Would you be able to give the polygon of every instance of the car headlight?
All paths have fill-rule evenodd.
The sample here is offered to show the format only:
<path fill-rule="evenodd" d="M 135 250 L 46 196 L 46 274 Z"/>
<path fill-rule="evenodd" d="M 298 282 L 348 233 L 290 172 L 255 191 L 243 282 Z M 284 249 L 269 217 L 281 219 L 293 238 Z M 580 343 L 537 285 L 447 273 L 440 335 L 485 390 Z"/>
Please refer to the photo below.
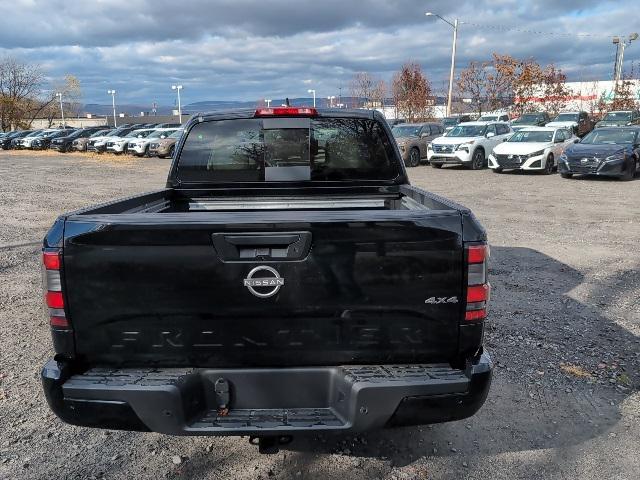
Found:
<path fill-rule="evenodd" d="M 475 142 L 473 141 L 465 143 L 456 146 L 455 150 L 459 150 L 466 151 L 468 154 L 470 146 Z"/>
<path fill-rule="evenodd" d="M 625 158 L 625 154 L 623 153 L 617 153 L 606 157 L 604 160 L 605 161 L 615 161 L 624 160 Z"/>
<path fill-rule="evenodd" d="M 528 158 L 530 158 L 543 155 L 544 154 L 544 150 L 539 150 L 541 151 L 538 151 L 531 153 L 526 156 Z"/>

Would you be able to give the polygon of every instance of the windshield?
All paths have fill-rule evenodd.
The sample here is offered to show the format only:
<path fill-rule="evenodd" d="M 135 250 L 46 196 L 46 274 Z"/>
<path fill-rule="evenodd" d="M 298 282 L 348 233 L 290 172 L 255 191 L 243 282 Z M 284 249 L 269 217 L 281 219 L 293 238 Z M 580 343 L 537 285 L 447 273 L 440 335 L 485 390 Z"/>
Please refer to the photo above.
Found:
<path fill-rule="evenodd" d="M 183 130 L 176 130 L 175 132 L 168 136 L 170 137 L 167 138 L 173 138 L 177 139 L 180 138 L 183 132 Z"/>
<path fill-rule="evenodd" d="M 498 120 L 498 116 L 496 115 L 483 115 L 477 120 L 482 121 L 496 121 Z"/>
<path fill-rule="evenodd" d="M 176 131 L 174 130 L 155 130 L 157 131 L 153 131 L 149 136 L 148 134 L 148 138 L 161 138 L 162 136 L 167 137 L 174 132 Z"/>
<path fill-rule="evenodd" d="M 577 122 L 578 120 L 578 116 L 580 116 L 576 113 L 562 113 L 555 117 L 553 121 L 556 122 Z"/>
<path fill-rule="evenodd" d="M 422 126 L 397 126 L 392 128 L 392 132 L 395 137 L 399 137 L 418 136 Z"/>
<path fill-rule="evenodd" d="M 185 141 L 177 168 L 177 174 L 181 182 L 252 182 L 372 180 L 394 180 L 400 172 L 395 161 L 394 147 L 379 123 L 370 119 L 352 118 L 323 118 L 319 119 L 291 118 L 263 119 L 244 119 L 209 121 L 196 124 L 190 131 Z"/>
<path fill-rule="evenodd" d="M 124 138 L 145 138 L 154 130 L 134 130 L 124 136 L 126 137 Z"/>
<path fill-rule="evenodd" d="M 101 130 L 92 134 L 89 138 L 92 138 L 101 136 L 109 134 L 111 132 L 108 130 Z"/>
<path fill-rule="evenodd" d="M 83 133 L 83 130 L 79 129 L 81 130 L 76 130 L 66 133 L 68 134 L 64 136 L 66 136 L 69 138 L 75 138 L 79 136 Z"/>
<path fill-rule="evenodd" d="M 484 136 L 486 129 L 486 125 L 460 125 L 455 127 L 445 135 L 448 137 L 473 137 Z"/>
<path fill-rule="evenodd" d="M 42 134 L 42 131 L 38 130 L 39 131 L 34 131 L 26 135 L 25 136 L 24 138 L 32 137 L 37 136 Z"/>
<path fill-rule="evenodd" d="M 521 130 L 510 137 L 507 141 L 510 142 L 551 142 L 553 135 L 553 131 L 526 131 Z"/>
<path fill-rule="evenodd" d="M 591 132 L 582 139 L 579 143 L 586 144 L 631 144 L 636 143 L 637 134 L 637 130 L 607 129 L 600 128 Z"/>
<path fill-rule="evenodd" d="M 516 120 L 515 119 L 514 123 L 521 124 L 525 124 L 530 122 L 532 123 L 537 122 L 540 117 L 536 114 L 524 114 Z"/>
<path fill-rule="evenodd" d="M 631 112 L 611 112 L 607 114 L 606 114 L 604 118 L 602 119 L 605 121 L 629 121 L 631 118 Z"/>
<path fill-rule="evenodd" d="M 458 119 L 455 117 L 451 118 L 444 118 L 443 121 L 443 125 L 446 126 L 454 126 L 458 124 Z"/>

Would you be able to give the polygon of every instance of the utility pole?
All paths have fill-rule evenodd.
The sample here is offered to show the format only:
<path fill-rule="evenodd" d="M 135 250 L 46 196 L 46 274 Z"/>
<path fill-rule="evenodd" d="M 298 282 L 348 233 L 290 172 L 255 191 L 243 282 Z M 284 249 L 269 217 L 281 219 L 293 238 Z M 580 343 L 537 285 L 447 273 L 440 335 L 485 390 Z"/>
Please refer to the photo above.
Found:
<path fill-rule="evenodd" d="M 433 16 L 437 17 L 449 25 L 453 28 L 453 40 L 450 72 L 448 92 L 446 115 L 450 117 L 451 111 L 453 85 L 455 66 L 456 47 L 457 39 L 457 34 L 459 22 L 457 18 L 452 23 L 439 15 L 431 12 L 426 12 L 425 16 Z"/>
<path fill-rule="evenodd" d="M 617 87 L 622 77 L 624 52 L 626 46 L 630 45 L 634 40 L 638 39 L 639 34 L 634 32 L 627 37 L 613 37 L 612 43 L 617 45 L 616 57 L 614 69 L 614 76 L 615 86 Z"/>
<path fill-rule="evenodd" d="M 59 92 L 55 94 L 58 98 L 59 97 L 61 113 L 61 117 L 63 126 L 63 128 L 66 128 L 66 125 L 64 115 L 62 98 L 63 93 Z"/>
<path fill-rule="evenodd" d="M 178 109 L 179 119 L 179 123 L 182 124 L 182 118 L 181 103 L 180 90 L 184 87 L 181 85 L 173 85 L 170 87 L 174 90 L 177 90 Z"/>
<path fill-rule="evenodd" d="M 308 89 L 308 93 L 312 93 L 313 95 L 313 106 L 315 109 L 316 105 L 316 90 L 314 89 Z"/>
<path fill-rule="evenodd" d="M 116 112 L 115 99 L 116 91 L 114 90 L 108 90 L 108 95 L 109 93 L 112 97 L 113 116 L 114 122 L 114 128 L 118 127 L 117 126 Z"/>

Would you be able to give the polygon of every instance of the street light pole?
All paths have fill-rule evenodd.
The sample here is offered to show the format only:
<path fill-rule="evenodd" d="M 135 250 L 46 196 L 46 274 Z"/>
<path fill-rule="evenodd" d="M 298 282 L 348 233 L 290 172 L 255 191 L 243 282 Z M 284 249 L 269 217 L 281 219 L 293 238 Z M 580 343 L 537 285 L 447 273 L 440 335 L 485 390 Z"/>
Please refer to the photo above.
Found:
<path fill-rule="evenodd" d="M 616 62 L 614 70 L 614 77 L 616 88 L 622 77 L 624 52 L 626 46 L 639 37 L 638 33 L 633 33 L 626 37 L 613 37 L 613 43 L 618 45 L 617 46 Z"/>
<path fill-rule="evenodd" d="M 114 122 L 114 128 L 117 127 L 116 108 L 115 103 L 115 99 L 116 91 L 114 90 L 108 90 L 108 95 L 109 93 L 112 97 L 113 116 Z"/>
<path fill-rule="evenodd" d="M 178 107 L 179 117 L 179 121 L 182 125 L 182 120 L 181 103 L 180 90 L 184 87 L 181 85 L 173 85 L 170 87 L 174 90 L 177 90 Z"/>
<path fill-rule="evenodd" d="M 313 94 L 313 106 L 315 109 L 316 105 L 316 90 L 314 89 L 309 89 L 308 92 Z"/>
<path fill-rule="evenodd" d="M 64 115 L 62 98 L 62 94 L 63 93 L 59 92 L 55 94 L 58 98 L 59 97 L 60 102 L 61 116 L 63 127 L 64 128 L 66 128 L 66 125 Z"/>
<path fill-rule="evenodd" d="M 456 45 L 457 41 L 457 33 L 459 22 L 457 18 L 452 23 L 439 15 L 431 12 L 426 12 L 425 16 L 433 16 L 437 17 L 449 25 L 453 28 L 453 40 L 451 62 L 448 95 L 446 114 L 448 117 L 451 113 L 452 94 L 453 88 L 453 83 L 455 68 Z"/>

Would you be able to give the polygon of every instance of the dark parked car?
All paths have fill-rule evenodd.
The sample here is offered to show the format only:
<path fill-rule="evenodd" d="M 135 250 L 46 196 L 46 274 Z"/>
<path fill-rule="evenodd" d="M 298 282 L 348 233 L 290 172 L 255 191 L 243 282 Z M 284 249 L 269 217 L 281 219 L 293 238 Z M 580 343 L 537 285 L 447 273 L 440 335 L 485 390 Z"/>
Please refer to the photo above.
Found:
<path fill-rule="evenodd" d="M 511 126 L 514 131 L 517 131 L 521 129 L 526 127 L 537 126 L 544 126 L 551 121 L 551 120 L 547 112 L 537 112 L 533 113 L 524 113 L 518 118 L 512 121 Z"/>
<path fill-rule="evenodd" d="M 53 140 L 70 135 L 70 134 L 76 130 L 72 130 L 67 128 L 51 132 L 47 132 L 36 139 L 32 142 L 31 147 L 33 149 L 39 149 L 41 150 L 49 148 Z"/>
<path fill-rule="evenodd" d="M 43 253 L 45 295 L 55 354 L 42 371 L 44 394 L 51 409 L 64 421 L 78 426 L 159 432 L 177 435 L 246 435 L 264 452 L 271 452 L 295 434 L 348 433 L 387 427 L 457 420 L 473 415 L 484 403 L 490 386 L 493 365 L 482 341 L 490 289 L 487 274 L 488 250 L 486 232 L 467 208 L 411 185 L 387 124 L 381 113 L 361 110 L 321 110 L 294 107 L 205 113 L 189 120 L 179 141 L 165 189 L 67 213 L 58 218 L 44 240 Z"/>
<path fill-rule="evenodd" d="M 97 131 L 104 129 L 102 125 L 101 127 L 89 127 L 76 130 L 72 132 L 66 136 L 59 137 L 55 139 L 51 142 L 51 148 L 60 152 L 67 152 L 71 150 L 72 144 L 74 140 L 81 138 L 87 138 Z"/>
<path fill-rule="evenodd" d="M 546 124 L 546 126 L 553 127 L 557 127 L 571 129 L 575 135 L 581 137 L 593 130 L 594 126 L 592 119 L 591 119 L 586 111 L 577 111 L 575 112 L 561 112 L 550 122 Z"/>
<path fill-rule="evenodd" d="M 619 177 L 625 180 L 632 180 L 640 167 L 640 127 L 623 127 L 617 128 L 603 127 L 594 130 L 578 142 L 565 149 L 559 160 L 558 169 L 563 178 L 569 178 L 576 174 L 582 174 L 615 177 Z"/>
<path fill-rule="evenodd" d="M 90 139 L 105 135 L 112 130 L 108 129 L 102 129 L 91 133 L 90 137 L 84 137 L 76 138 L 72 141 L 71 145 L 70 150 L 79 151 L 87 151 L 87 145 Z"/>
<path fill-rule="evenodd" d="M 19 136 L 14 137 L 11 141 L 10 146 L 11 149 L 24 149 L 23 142 L 25 139 L 29 139 L 28 142 L 30 142 L 32 138 L 41 135 L 44 130 L 42 129 L 38 129 L 36 130 L 30 130 L 27 134 Z"/>
<path fill-rule="evenodd" d="M 442 124 L 445 130 L 448 131 L 459 124 L 465 122 L 469 122 L 473 120 L 470 115 L 461 115 L 457 116 L 453 116 L 442 118 Z"/>
<path fill-rule="evenodd" d="M 2 149 L 6 150 L 12 148 L 12 140 L 21 138 L 31 133 L 31 130 L 26 130 L 22 131 L 18 131 L 10 132 L 0 139 L 0 145 Z"/>
<path fill-rule="evenodd" d="M 400 150 L 402 158 L 406 166 L 411 167 L 415 167 L 419 165 L 421 160 L 427 157 L 428 145 L 432 140 L 440 136 L 444 133 L 444 129 L 442 125 L 435 123 L 420 123 L 418 124 L 403 124 L 392 127 L 392 132 Z"/>
<path fill-rule="evenodd" d="M 624 111 L 616 111 L 608 112 L 600 121 L 596 123 L 595 128 L 608 127 L 625 126 L 636 125 L 640 124 L 640 112 L 636 110 L 628 110 Z"/>

